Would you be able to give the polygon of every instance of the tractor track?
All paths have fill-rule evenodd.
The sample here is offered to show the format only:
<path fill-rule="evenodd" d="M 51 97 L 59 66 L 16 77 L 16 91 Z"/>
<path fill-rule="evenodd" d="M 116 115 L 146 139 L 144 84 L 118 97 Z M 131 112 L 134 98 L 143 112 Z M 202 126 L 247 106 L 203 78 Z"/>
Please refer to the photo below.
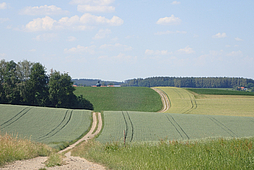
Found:
<path fill-rule="evenodd" d="M 38 140 L 43 140 L 51 137 L 55 135 L 59 132 L 68 124 L 71 119 L 73 110 L 71 112 L 69 116 L 67 116 L 67 115 L 69 111 L 70 110 L 67 110 L 64 117 L 60 123 L 52 130 L 48 133 L 42 137 L 38 138 Z M 66 123 L 58 130 L 55 132 L 54 132 L 57 128 L 61 126 L 66 119 L 68 119 Z M 52 133 L 54 134 L 51 134 Z"/>
<path fill-rule="evenodd" d="M 32 108 L 27 107 L 22 110 L 17 114 L 7 121 L 0 125 L 1 129 L 0 127 L 0 130 L 5 128 L 6 127 L 7 127 L 16 122 L 17 121 L 26 114 L 28 113 L 26 112 L 29 112 Z"/>
<path fill-rule="evenodd" d="M 208 116 L 211 121 L 212 121 L 225 131 L 232 137 L 238 137 L 238 135 L 236 134 L 230 129 L 225 125 L 215 118 L 211 116 Z"/>

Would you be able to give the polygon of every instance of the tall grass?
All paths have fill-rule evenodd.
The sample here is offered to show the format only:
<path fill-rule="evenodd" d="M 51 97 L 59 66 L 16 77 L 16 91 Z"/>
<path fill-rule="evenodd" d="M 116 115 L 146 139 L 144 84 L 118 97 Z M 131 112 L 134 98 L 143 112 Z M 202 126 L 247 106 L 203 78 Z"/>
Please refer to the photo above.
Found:
<path fill-rule="evenodd" d="M 167 142 L 162 140 L 158 145 L 148 143 L 144 144 L 135 144 L 123 147 L 124 146 L 116 142 L 104 145 L 93 141 L 81 145 L 72 152 L 75 155 L 81 156 L 90 160 L 104 165 L 111 169 L 254 169 L 254 150 L 253 146 L 254 138 L 249 139 L 234 139 L 228 140 L 222 139 L 205 141 L 195 142 L 187 142 L 183 143 L 175 141 Z"/>
<path fill-rule="evenodd" d="M 53 150 L 49 147 L 47 145 L 33 142 L 27 139 L 21 139 L 17 137 L 19 136 L 8 135 L 10 134 L 6 134 L 4 135 L 0 135 L 0 166 L 2 166 L 9 162 L 12 162 L 16 160 L 20 160 L 33 158 L 39 156 L 45 156 L 49 155 L 52 151 Z"/>

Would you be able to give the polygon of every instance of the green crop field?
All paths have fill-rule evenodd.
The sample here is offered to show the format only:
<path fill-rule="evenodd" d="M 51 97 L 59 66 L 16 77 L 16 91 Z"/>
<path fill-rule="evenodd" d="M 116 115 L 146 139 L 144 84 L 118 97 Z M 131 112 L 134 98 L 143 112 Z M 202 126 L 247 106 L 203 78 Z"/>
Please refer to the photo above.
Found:
<path fill-rule="evenodd" d="M 85 110 L 58 109 L 54 108 L 33 107 L 29 106 L 20 106 L 0 104 L 0 133 L 6 133 L 17 135 L 28 138 L 34 141 L 45 143 L 53 147 L 58 147 L 75 140 L 82 136 L 90 128 L 91 122 L 91 111 Z"/>
<path fill-rule="evenodd" d="M 191 91 L 198 94 L 216 95 L 241 95 L 254 96 L 254 93 L 253 92 L 241 91 L 228 90 L 224 89 L 211 89 L 207 88 L 209 89 L 203 88 L 187 88 L 187 90 Z"/>
<path fill-rule="evenodd" d="M 162 139 L 173 140 L 191 140 L 209 138 L 234 138 L 249 137 L 254 136 L 254 118 L 250 117 L 221 116 L 217 115 L 210 116 L 210 115 L 181 114 L 142 112 L 122 111 L 105 111 L 104 114 L 104 128 L 101 135 L 96 139 L 102 143 L 118 141 L 123 142 L 125 137 L 127 143 L 134 142 L 157 142 Z M 124 137 L 124 130 L 126 135 Z"/>
<path fill-rule="evenodd" d="M 126 110 L 131 111 L 141 111 L 154 112 L 158 111 L 162 108 L 162 104 L 161 99 L 158 93 L 151 89 L 146 87 L 98 87 L 100 88 L 94 87 L 77 87 L 75 91 L 73 92 L 77 95 L 82 95 L 93 104 L 94 108 L 94 110 L 99 112 L 102 111 L 111 111 L 109 110 L 118 111 Z"/>
<path fill-rule="evenodd" d="M 245 95 L 224 95 L 228 90 L 204 89 L 197 90 L 200 94 L 195 93 L 182 88 L 170 87 L 157 87 L 166 93 L 169 97 L 171 106 L 167 113 L 182 113 L 189 114 L 189 113 L 193 114 L 216 115 L 241 116 L 254 117 L 254 96 Z M 209 95 L 214 94 L 215 91 L 218 95 Z M 234 94 L 238 91 L 232 91 Z M 245 92 L 246 94 L 251 93 L 249 92 Z M 210 94 L 207 96 L 208 91 Z"/>

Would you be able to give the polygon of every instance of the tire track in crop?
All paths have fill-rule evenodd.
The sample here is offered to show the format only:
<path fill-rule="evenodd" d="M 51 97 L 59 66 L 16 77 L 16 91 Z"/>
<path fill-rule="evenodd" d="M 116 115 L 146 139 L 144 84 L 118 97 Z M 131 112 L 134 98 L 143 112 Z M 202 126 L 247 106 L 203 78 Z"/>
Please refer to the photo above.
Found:
<path fill-rule="evenodd" d="M 69 116 L 69 118 L 67 115 L 69 111 L 70 110 L 67 110 L 64 117 L 60 123 L 52 130 L 50 132 L 43 136 L 38 138 L 38 140 L 43 140 L 51 137 L 55 135 L 59 132 L 70 122 L 73 112 L 73 110 L 71 110 L 71 112 Z M 64 125 L 63 122 L 67 119 L 66 123 Z M 59 128 L 62 124 L 62 126 L 58 131 L 58 126 Z"/>
<path fill-rule="evenodd" d="M 9 126 L 17 121 L 22 117 L 33 108 L 30 107 L 27 107 L 22 110 L 17 114 L 7 121 L 1 124 L 0 126 L 1 128 L 0 129 L 2 129 Z"/>
<path fill-rule="evenodd" d="M 126 118 L 123 111 L 122 110 L 122 114 L 125 122 L 125 128 L 126 126 L 125 133 L 124 140 L 125 142 L 128 134 L 128 126 Z"/>
<path fill-rule="evenodd" d="M 173 87 L 173 91 L 180 97 L 180 99 L 184 100 L 184 96 L 181 92 L 180 93 L 178 89 L 174 88 Z M 185 107 L 183 107 L 180 111 L 180 113 L 183 113 L 187 111 L 183 111 L 187 108 Z M 187 109 L 188 111 L 188 108 Z"/>
<path fill-rule="evenodd" d="M 133 122 L 132 122 L 129 114 L 127 110 L 126 112 L 128 117 L 131 124 L 132 132 L 132 133 L 131 137 L 130 142 L 132 142 L 134 134 L 134 127 Z"/>
<path fill-rule="evenodd" d="M 229 128 L 225 125 L 215 118 L 211 116 L 208 116 L 210 120 L 211 120 L 221 128 L 225 131 L 232 137 L 238 137 L 238 135 L 237 135 Z"/>
<path fill-rule="evenodd" d="M 184 139 L 183 134 L 182 136 L 181 131 L 184 135 L 185 137 L 186 135 L 187 139 L 191 139 L 190 138 L 187 134 L 183 129 L 174 118 L 172 115 L 168 114 L 166 116 L 168 119 L 172 124 L 176 124 L 177 125 L 173 125 L 177 130 L 181 137 Z M 169 119 L 168 115 L 171 117 L 172 121 L 170 121 L 170 117 Z M 180 130 L 178 130 L 179 127 Z"/>
<path fill-rule="evenodd" d="M 182 135 L 176 126 L 170 119 L 166 114 L 165 115 L 169 121 L 174 127 L 178 133 L 180 135 L 182 139 L 184 139 L 183 135 Z"/>
<path fill-rule="evenodd" d="M 191 111 L 196 109 L 197 108 L 197 104 L 195 98 L 189 94 L 188 90 L 187 93 L 190 99 L 191 103 L 191 108 L 187 110 L 184 112 L 183 113 L 183 114 L 187 114 L 191 112 Z"/>

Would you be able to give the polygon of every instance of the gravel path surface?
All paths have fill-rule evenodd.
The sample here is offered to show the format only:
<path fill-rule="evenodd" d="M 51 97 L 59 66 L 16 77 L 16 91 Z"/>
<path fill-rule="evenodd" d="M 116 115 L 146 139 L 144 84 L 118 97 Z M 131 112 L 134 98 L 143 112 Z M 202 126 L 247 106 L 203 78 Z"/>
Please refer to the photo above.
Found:
<path fill-rule="evenodd" d="M 151 88 L 154 90 L 161 96 L 161 99 L 163 104 L 163 108 L 159 111 L 157 112 L 166 112 L 170 107 L 170 102 L 168 97 L 162 90 L 155 88 Z"/>
<path fill-rule="evenodd" d="M 95 136 L 101 131 L 102 127 L 102 122 L 101 113 L 98 113 L 98 118 L 99 120 L 97 129 L 96 130 L 97 120 L 96 113 L 93 113 L 93 121 L 92 126 L 89 132 L 82 138 L 72 145 L 61 151 L 59 151 L 59 153 L 63 153 L 67 151 L 70 151 L 65 154 L 66 157 L 64 159 L 65 165 L 61 166 L 50 167 L 46 167 L 44 163 L 47 159 L 47 157 L 38 157 L 31 159 L 27 160 L 17 161 L 11 164 L 7 165 L 3 168 L 0 168 L 2 170 L 38 170 L 41 168 L 45 168 L 48 170 L 98 170 L 102 170 L 106 169 L 103 166 L 90 162 L 83 158 L 71 156 L 71 149 L 81 142 L 86 141 L 93 138 Z"/>

